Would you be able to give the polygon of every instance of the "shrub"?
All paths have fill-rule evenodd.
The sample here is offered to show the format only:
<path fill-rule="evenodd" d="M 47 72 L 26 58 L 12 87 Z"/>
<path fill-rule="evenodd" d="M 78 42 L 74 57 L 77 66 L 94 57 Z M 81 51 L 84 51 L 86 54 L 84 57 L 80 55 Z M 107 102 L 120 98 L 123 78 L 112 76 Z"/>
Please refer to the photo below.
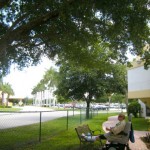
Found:
<path fill-rule="evenodd" d="M 0 105 L 0 108 L 5 108 L 5 106 L 4 105 Z"/>
<path fill-rule="evenodd" d="M 12 106 L 10 106 L 0 105 L 0 108 L 12 108 Z"/>
<path fill-rule="evenodd" d="M 131 113 L 135 116 L 133 117 L 138 117 L 138 112 L 139 114 L 141 110 L 141 106 L 137 101 L 133 101 L 135 102 L 130 103 L 128 107 L 128 111 L 129 115 Z"/>

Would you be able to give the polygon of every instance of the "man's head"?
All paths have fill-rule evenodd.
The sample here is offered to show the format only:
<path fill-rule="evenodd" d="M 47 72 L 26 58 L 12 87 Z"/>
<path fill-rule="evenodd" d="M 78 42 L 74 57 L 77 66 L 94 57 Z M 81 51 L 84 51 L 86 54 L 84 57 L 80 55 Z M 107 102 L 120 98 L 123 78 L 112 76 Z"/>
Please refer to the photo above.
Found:
<path fill-rule="evenodd" d="M 122 113 L 121 112 L 118 116 L 118 120 L 121 121 L 125 119 L 125 115 Z"/>

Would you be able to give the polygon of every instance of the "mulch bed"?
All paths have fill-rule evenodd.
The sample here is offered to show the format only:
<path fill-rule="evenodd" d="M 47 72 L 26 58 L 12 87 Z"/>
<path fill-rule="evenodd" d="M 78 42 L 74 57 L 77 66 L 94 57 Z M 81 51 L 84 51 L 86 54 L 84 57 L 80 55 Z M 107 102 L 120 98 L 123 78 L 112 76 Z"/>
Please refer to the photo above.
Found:
<path fill-rule="evenodd" d="M 150 139 L 149 138 L 145 136 L 146 137 L 141 137 L 141 139 L 146 145 L 149 150 L 150 148 Z"/>

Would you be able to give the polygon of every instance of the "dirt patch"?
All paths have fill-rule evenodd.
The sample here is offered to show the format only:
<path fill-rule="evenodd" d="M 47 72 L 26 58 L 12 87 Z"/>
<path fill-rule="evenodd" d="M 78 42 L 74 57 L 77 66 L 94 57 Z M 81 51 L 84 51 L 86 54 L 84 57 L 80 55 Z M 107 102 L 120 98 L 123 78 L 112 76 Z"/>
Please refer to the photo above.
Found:
<path fill-rule="evenodd" d="M 150 139 L 146 137 L 141 137 L 141 139 L 146 145 L 149 150 L 150 148 Z"/>

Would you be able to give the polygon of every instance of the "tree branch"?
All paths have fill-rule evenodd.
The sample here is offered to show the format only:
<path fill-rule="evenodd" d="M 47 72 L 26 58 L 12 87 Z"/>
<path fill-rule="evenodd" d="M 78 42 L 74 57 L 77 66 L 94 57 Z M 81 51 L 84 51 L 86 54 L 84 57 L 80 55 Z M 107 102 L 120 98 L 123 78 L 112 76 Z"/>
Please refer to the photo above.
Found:
<path fill-rule="evenodd" d="M 1 9 L 6 6 L 8 6 L 11 2 L 11 0 L 0 0 L 0 9 Z"/>
<path fill-rule="evenodd" d="M 11 46 L 11 45 L 13 41 L 17 41 L 23 38 L 23 35 L 28 35 L 32 29 L 33 31 L 34 29 L 34 28 L 44 24 L 48 22 L 49 20 L 58 18 L 60 13 L 58 10 L 56 10 L 52 12 L 48 12 L 42 16 L 39 17 L 23 25 L 19 26 L 16 25 L 23 20 L 26 15 L 26 14 L 17 19 L 6 33 L 2 36 L 1 35 L 0 42 L 0 54 L 4 56 L 5 52 L 6 54 L 6 49 Z M 5 0 L 5 5 L 1 3 L 1 7 L 6 5 L 7 3 L 7 5 L 11 3 L 11 0 L 7 0 L 6 2 Z M 74 1 L 75 0 L 68 0 L 68 4 L 71 5 Z M 3 2 L 3 0 L 0 0 L 0 2 Z"/>
<path fill-rule="evenodd" d="M 55 12 L 49 12 L 46 14 L 40 17 L 35 19 L 35 20 L 28 22 L 28 23 L 17 28 L 16 29 L 7 31 L 7 33 L 3 36 L 1 37 L 0 41 L 0 45 L 1 49 L 0 50 L 0 54 L 4 56 L 5 53 L 7 48 L 10 46 L 12 45 L 10 44 L 14 41 L 18 41 L 17 40 L 21 39 L 22 35 L 28 34 L 31 30 L 38 26 L 47 22 L 51 19 L 53 19 L 58 18 L 59 14 L 59 12 L 57 11 L 53 11 Z M 18 22 L 20 19 L 17 20 L 17 21 Z"/>

